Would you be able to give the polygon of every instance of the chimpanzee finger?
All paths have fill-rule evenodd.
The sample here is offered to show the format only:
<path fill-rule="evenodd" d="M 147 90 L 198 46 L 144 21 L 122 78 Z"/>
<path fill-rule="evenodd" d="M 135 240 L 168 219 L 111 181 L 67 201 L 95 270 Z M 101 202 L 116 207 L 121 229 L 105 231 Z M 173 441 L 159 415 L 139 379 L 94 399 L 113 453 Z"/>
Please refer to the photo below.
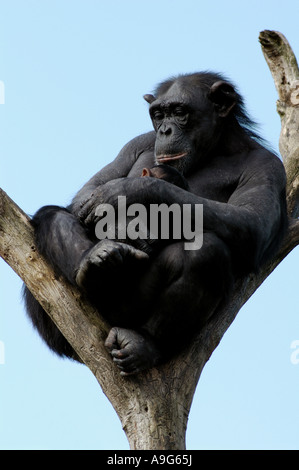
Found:
<path fill-rule="evenodd" d="M 113 250 L 102 250 L 98 258 L 98 262 L 99 266 L 102 262 L 105 262 L 105 266 L 107 269 L 108 265 L 110 267 L 118 266 L 123 260 L 123 258 L 119 250 L 115 249 Z"/>
<path fill-rule="evenodd" d="M 82 204 L 79 213 L 78 211 L 78 216 L 81 221 L 84 222 L 85 219 L 88 215 L 93 206 L 93 200 L 94 199 L 90 198 Z"/>
<path fill-rule="evenodd" d="M 84 219 L 83 221 L 85 226 L 89 227 L 88 226 L 93 224 L 94 223 L 95 213 L 94 207 L 91 207 L 88 214 L 87 215 Z"/>
<path fill-rule="evenodd" d="M 131 362 L 135 359 L 130 356 L 125 357 L 127 358 L 118 359 L 114 357 L 113 360 L 114 363 L 119 367 L 128 371 L 134 368 L 135 368 L 135 364 Z"/>
<path fill-rule="evenodd" d="M 149 255 L 142 251 L 133 247 L 130 245 L 126 245 L 126 248 L 124 253 L 125 257 L 133 257 L 137 259 L 144 260 L 149 259 Z"/>
<path fill-rule="evenodd" d="M 131 353 L 125 348 L 123 349 L 113 349 L 110 354 L 115 360 L 122 360 L 126 358 L 131 357 Z"/>
<path fill-rule="evenodd" d="M 105 341 L 105 347 L 107 348 L 110 353 L 112 353 L 112 351 L 117 351 L 119 346 L 117 340 L 117 332 L 116 328 L 112 328 L 109 332 L 109 333 Z"/>

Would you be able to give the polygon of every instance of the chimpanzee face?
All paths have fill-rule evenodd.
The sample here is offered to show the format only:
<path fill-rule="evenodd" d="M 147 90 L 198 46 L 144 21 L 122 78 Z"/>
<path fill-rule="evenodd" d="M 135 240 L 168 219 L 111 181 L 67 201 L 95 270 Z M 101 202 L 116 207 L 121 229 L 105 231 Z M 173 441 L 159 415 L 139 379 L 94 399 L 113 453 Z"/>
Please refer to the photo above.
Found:
<path fill-rule="evenodd" d="M 227 86 L 231 94 L 232 87 L 224 82 L 217 82 L 210 88 L 189 83 L 187 77 L 176 80 L 170 88 L 156 99 L 151 95 L 146 95 L 145 99 L 151 103 L 150 114 L 156 134 L 155 153 L 156 162 L 171 165 L 186 174 L 189 169 L 199 166 L 201 161 L 210 150 L 217 142 L 219 135 L 219 123 L 226 117 L 233 105 L 233 101 L 228 99 Z"/>

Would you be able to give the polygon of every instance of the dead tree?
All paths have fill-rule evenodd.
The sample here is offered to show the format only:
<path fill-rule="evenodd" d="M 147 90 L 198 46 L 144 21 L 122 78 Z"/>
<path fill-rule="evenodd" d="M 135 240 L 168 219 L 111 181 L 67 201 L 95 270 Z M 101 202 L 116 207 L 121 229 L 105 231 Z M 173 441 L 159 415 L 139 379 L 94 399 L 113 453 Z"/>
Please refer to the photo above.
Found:
<path fill-rule="evenodd" d="M 252 275 L 240 280 L 226 306 L 215 315 L 192 343 L 189 348 L 168 363 L 134 377 L 124 378 L 120 376 L 103 344 L 109 328 L 92 306 L 85 301 L 80 292 L 70 285 L 64 279 L 56 278 L 48 264 L 36 251 L 32 228 L 29 219 L 1 189 L 0 196 L 0 254 L 22 279 L 76 351 L 81 359 L 95 376 L 119 417 L 132 449 L 171 450 L 185 450 L 185 434 L 190 407 L 196 386 L 204 366 L 242 306 L 260 285 L 263 281 L 299 242 L 299 130 L 299 71 L 296 59 L 286 39 L 281 33 L 270 31 L 262 31 L 259 38 L 264 55 L 272 74 L 279 97 L 277 108 L 281 121 L 280 150 L 287 173 L 287 197 L 290 226 L 277 257 L 262 268 L 258 275 Z"/>

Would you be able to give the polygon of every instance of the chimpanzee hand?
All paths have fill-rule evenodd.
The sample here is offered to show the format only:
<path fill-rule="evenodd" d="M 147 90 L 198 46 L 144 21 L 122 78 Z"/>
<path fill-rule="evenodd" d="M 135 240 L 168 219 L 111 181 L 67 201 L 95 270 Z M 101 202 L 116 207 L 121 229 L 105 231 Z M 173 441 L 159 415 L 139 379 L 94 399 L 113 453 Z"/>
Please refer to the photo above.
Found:
<path fill-rule="evenodd" d="M 106 340 L 105 345 L 113 358 L 114 363 L 117 365 L 121 372 L 119 373 L 123 376 L 135 375 L 143 370 L 151 368 L 158 363 L 160 355 L 157 348 L 152 340 L 133 330 L 115 327 L 113 327 L 110 331 Z"/>
<path fill-rule="evenodd" d="M 91 285 L 98 280 L 100 276 L 114 269 L 119 265 L 126 263 L 128 265 L 137 262 L 148 260 L 148 255 L 142 251 L 124 243 L 105 239 L 99 242 L 88 251 L 83 258 L 76 274 L 76 282 L 78 286 L 84 289 Z"/>
<path fill-rule="evenodd" d="M 126 189 L 127 183 L 128 178 L 121 178 L 114 180 L 110 181 L 96 188 L 89 197 L 89 198 L 81 203 L 81 208 L 78 214 L 79 218 L 86 226 L 91 226 L 96 224 L 97 218 L 95 214 L 97 207 L 102 204 L 111 204 L 116 210 L 118 202 L 118 196 L 122 195 L 126 195 Z"/>
<path fill-rule="evenodd" d="M 97 207 L 102 204 L 110 204 L 117 211 L 118 203 L 118 196 L 126 196 L 126 205 L 128 206 L 134 203 L 144 203 L 146 194 L 154 195 L 157 193 L 156 189 L 156 185 L 166 183 L 161 180 L 153 178 L 126 178 L 121 178 L 110 181 L 96 188 L 86 201 L 81 202 L 81 208 L 78 215 L 82 223 L 83 223 L 87 226 L 95 225 L 97 221 L 97 217 L 95 214 Z"/>

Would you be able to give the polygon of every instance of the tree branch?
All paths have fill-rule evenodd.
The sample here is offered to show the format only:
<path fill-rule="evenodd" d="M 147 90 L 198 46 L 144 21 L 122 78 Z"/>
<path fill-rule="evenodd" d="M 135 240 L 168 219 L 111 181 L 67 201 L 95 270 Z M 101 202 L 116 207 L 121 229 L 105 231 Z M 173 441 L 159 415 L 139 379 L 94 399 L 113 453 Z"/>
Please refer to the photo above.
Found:
<path fill-rule="evenodd" d="M 106 352 L 102 344 L 102 340 L 108 332 L 108 326 L 99 316 L 95 309 L 87 302 L 79 291 L 62 278 L 57 279 L 52 269 L 36 250 L 33 231 L 29 218 L 7 195 L 1 188 L 0 190 L 0 255 L 21 278 L 39 302 L 68 340 L 75 348 L 83 362 L 92 363 L 91 358 L 98 349 L 101 353 Z M 77 332 L 78 328 L 84 333 L 82 337 Z"/>
<path fill-rule="evenodd" d="M 277 103 L 277 110 L 281 119 L 281 131 L 279 144 L 280 152 L 283 158 L 287 176 L 287 199 L 290 216 L 294 218 L 299 217 L 299 141 L 298 137 L 299 133 L 299 71 L 296 58 L 286 38 L 279 32 L 266 30 L 261 32 L 259 38 L 264 56 L 271 72 L 278 93 L 279 99 Z"/>
<path fill-rule="evenodd" d="M 105 348 L 103 343 L 109 329 L 107 324 L 77 289 L 70 285 L 62 278 L 57 279 L 53 271 L 36 251 L 32 227 L 29 219 L 1 189 L 0 192 L 0 254 L 22 279 L 58 327 L 82 360 L 90 369 L 97 379 L 119 416 L 129 441 L 131 449 L 184 449 L 187 420 L 194 392 L 202 369 L 242 306 L 266 278 L 294 247 L 299 244 L 299 221 L 294 219 L 299 215 L 299 141 L 298 137 L 299 117 L 299 72 L 295 57 L 287 41 L 281 33 L 270 31 L 264 31 L 259 34 L 262 49 L 273 76 L 279 96 L 278 109 L 282 124 L 280 147 L 287 173 L 287 196 L 290 219 L 290 227 L 277 256 L 260 271 L 258 275 L 251 275 L 239 281 L 230 299 L 215 315 L 185 351 L 162 366 L 129 378 L 121 377 Z"/>

